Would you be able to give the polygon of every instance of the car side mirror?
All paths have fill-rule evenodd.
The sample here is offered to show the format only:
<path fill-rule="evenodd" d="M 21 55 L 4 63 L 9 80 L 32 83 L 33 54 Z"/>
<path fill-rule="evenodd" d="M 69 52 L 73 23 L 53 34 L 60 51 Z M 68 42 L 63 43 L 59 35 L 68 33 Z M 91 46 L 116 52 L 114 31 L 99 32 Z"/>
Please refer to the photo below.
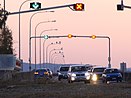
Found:
<path fill-rule="evenodd" d="M 60 72 L 58 69 L 57 72 Z"/>

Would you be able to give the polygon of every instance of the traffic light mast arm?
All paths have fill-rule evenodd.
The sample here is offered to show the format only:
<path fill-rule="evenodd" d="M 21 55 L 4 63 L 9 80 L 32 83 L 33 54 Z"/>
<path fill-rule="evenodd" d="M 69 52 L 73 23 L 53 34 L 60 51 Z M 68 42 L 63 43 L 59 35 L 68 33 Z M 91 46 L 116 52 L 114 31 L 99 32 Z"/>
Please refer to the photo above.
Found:
<path fill-rule="evenodd" d="M 74 6 L 74 4 L 68 4 L 70 5 L 65 5 L 52 7 L 44 8 L 32 10 L 28 10 L 17 12 L 12 12 L 10 13 L 9 11 L 8 15 L 12 15 L 22 13 L 34 12 L 39 11 L 46 10 L 55 9 L 68 7 Z"/>
<path fill-rule="evenodd" d="M 128 8 L 131 9 L 131 6 L 124 6 L 124 8 Z"/>

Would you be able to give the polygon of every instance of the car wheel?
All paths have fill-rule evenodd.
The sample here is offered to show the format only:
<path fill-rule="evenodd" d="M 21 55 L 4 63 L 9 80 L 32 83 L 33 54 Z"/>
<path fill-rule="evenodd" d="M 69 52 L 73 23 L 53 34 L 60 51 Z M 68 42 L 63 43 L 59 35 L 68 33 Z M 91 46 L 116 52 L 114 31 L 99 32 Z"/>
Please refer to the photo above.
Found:
<path fill-rule="evenodd" d="M 61 81 L 61 78 L 58 78 L 59 81 Z"/>
<path fill-rule="evenodd" d="M 102 80 L 103 83 L 107 83 L 108 81 L 105 79 Z"/>
<path fill-rule="evenodd" d="M 89 81 L 91 80 L 87 80 L 83 82 L 86 84 L 91 82 Z"/>
<path fill-rule="evenodd" d="M 102 79 L 102 82 L 105 83 L 105 79 Z"/>
<path fill-rule="evenodd" d="M 69 79 L 68 80 L 68 83 L 72 83 L 74 82 Z"/>
<path fill-rule="evenodd" d="M 122 80 L 120 80 L 118 81 L 122 82 Z"/>

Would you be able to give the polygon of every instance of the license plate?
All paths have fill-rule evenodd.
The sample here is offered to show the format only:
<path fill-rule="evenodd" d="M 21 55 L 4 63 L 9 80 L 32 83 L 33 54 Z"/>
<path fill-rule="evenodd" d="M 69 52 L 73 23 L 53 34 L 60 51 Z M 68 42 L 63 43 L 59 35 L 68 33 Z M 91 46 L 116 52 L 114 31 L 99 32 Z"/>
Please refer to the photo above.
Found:
<path fill-rule="evenodd" d="M 114 80 L 117 78 L 112 78 Z"/>

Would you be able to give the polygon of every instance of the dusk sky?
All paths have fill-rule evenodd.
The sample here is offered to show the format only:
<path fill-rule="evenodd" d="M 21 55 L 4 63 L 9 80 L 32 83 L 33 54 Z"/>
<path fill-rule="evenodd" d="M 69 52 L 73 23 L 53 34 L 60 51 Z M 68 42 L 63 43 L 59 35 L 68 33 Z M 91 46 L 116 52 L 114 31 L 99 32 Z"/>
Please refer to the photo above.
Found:
<path fill-rule="evenodd" d="M 40 22 L 45 21 L 49 21 L 56 20 L 55 24 L 51 22 L 42 24 L 37 28 L 37 35 L 40 35 L 41 32 L 45 30 L 52 29 L 58 29 L 58 31 L 48 31 L 43 34 L 54 35 L 66 35 L 70 34 L 77 35 L 89 35 L 109 36 L 111 39 L 111 63 L 112 67 L 117 67 L 119 68 L 120 63 L 125 62 L 127 63 L 127 67 L 131 67 L 131 9 L 126 9 L 125 7 L 124 11 L 117 11 L 117 4 L 120 4 L 120 0 L 31 0 L 27 2 L 22 6 L 22 10 L 29 10 L 30 8 L 30 2 L 35 1 L 41 2 L 43 8 L 62 5 L 69 4 L 73 4 L 78 2 L 80 3 L 84 3 L 85 5 L 85 10 L 83 11 L 73 11 L 69 8 L 56 9 L 55 8 L 54 13 L 49 12 L 36 14 L 33 18 L 32 21 L 32 36 L 34 36 L 35 29 L 34 29 L 36 25 Z M 49 51 L 53 49 L 58 49 L 62 47 L 63 47 L 63 51 L 65 56 L 65 59 L 66 63 L 78 63 L 99 65 L 103 66 L 107 66 L 108 64 L 108 39 L 104 39 L 78 38 L 61 38 L 57 39 L 48 39 L 46 42 L 45 46 L 46 46 L 53 42 L 60 41 L 61 41 L 62 45 L 52 45 L 49 49 Z M 28 62 L 29 56 L 29 20 L 31 16 L 34 12 L 32 13 L 21 14 L 21 58 L 25 61 L 23 62 Z M 12 31 L 13 33 L 14 46 L 13 46 L 16 51 L 17 57 L 19 56 L 19 51 L 18 53 L 19 46 L 18 35 L 19 37 L 18 20 L 18 15 L 10 15 L 12 16 L 8 16 L 7 24 Z M 20 6 L 25 0 L 6 0 L 6 10 L 10 12 L 14 12 L 18 11 Z M 32 61 L 34 64 L 34 38 L 32 41 Z M 37 40 L 37 63 L 39 63 L 39 40 Z M 124 0 L 124 4 L 127 5 L 131 5 L 131 0 Z M 3 7 L 3 0 L 0 0 L 0 3 Z M 55 62 L 60 63 L 61 63 L 60 59 Z"/>

